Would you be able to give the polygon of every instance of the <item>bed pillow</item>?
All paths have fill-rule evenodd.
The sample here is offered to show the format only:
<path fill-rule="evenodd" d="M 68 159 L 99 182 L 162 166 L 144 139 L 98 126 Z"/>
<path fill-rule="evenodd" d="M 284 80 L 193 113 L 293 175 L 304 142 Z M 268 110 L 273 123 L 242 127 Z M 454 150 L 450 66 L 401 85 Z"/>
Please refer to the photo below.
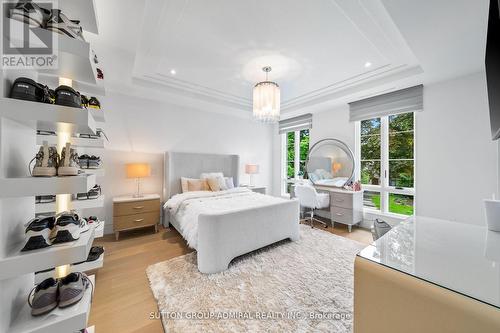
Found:
<path fill-rule="evenodd" d="M 181 188 L 183 193 L 189 191 L 188 188 L 188 181 L 191 180 L 196 180 L 198 179 L 183 177 L 181 177 Z"/>
<path fill-rule="evenodd" d="M 213 177 L 211 178 L 207 178 L 206 180 L 209 186 L 210 190 L 214 192 L 221 191 L 222 189 L 220 185 L 220 179 L 222 178 L 218 177 L 218 178 Z"/>
<path fill-rule="evenodd" d="M 188 191 L 210 191 L 210 188 L 206 179 L 188 179 L 187 182 L 188 187 Z"/>
<path fill-rule="evenodd" d="M 223 178 L 224 176 L 222 172 L 212 172 L 210 173 L 203 173 L 200 175 L 200 179 L 216 178 L 220 177 Z"/>
<path fill-rule="evenodd" d="M 227 189 L 233 189 L 235 187 L 234 184 L 233 177 L 226 177 L 224 178 L 226 185 Z"/>

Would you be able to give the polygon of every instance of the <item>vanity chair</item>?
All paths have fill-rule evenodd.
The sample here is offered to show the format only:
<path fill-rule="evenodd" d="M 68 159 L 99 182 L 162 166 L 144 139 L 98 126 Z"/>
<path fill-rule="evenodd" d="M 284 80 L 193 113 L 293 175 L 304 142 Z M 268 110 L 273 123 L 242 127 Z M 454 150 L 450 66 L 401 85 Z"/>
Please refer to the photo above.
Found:
<path fill-rule="evenodd" d="M 321 209 L 328 208 L 330 203 L 330 197 L 328 193 L 318 193 L 314 187 L 310 185 L 300 184 L 295 185 L 295 195 L 298 199 L 301 206 L 310 209 L 310 217 L 309 219 L 311 228 L 313 228 L 313 220 L 321 224 L 327 229 L 327 224 L 319 219 L 314 219 L 314 211 L 317 209 Z"/>

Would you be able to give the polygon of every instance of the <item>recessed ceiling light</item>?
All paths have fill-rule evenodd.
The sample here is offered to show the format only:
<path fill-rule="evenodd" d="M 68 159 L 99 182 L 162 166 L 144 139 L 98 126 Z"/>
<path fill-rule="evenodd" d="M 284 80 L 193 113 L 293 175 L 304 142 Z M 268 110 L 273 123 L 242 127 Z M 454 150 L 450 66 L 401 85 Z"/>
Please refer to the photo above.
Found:
<path fill-rule="evenodd" d="M 175 69 L 171 69 L 170 72 L 171 75 L 176 75 L 176 70 Z"/>
<path fill-rule="evenodd" d="M 367 61 L 364 65 L 365 68 L 368 68 L 372 66 L 372 63 L 368 61 L 368 63 Z"/>

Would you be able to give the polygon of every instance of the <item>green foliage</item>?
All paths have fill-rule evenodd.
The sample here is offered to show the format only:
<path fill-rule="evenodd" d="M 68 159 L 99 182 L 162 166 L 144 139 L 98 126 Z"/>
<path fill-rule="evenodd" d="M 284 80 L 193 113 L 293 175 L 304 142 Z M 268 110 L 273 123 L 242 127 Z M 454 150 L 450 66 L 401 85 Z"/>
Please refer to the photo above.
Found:
<path fill-rule="evenodd" d="M 303 176 L 305 173 L 305 161 L 306 161 L 309 148 L 309 130 L 302 130 L 299 134 L 299 160 L 300 158 L 299 173 L 298 171 L 299 176 Z M 287 178 L 294 178 L 295 172 L 294 159 L 295 161 L 295 132 L 289 132 L 285 135 L 287 135 Z"/>
<path fill-rule="evenodd" d="M 413 196 L 394 194 L 389 194 L 389 212 L 397 214 L 408 215 L 408 216 L 413 215 L 414 210 L 413 203 Z M 381 209 L 381 196 L 382 195 L 378 194 L 371 195 L 371 201 L 375 207 L 379 210 Z"/>

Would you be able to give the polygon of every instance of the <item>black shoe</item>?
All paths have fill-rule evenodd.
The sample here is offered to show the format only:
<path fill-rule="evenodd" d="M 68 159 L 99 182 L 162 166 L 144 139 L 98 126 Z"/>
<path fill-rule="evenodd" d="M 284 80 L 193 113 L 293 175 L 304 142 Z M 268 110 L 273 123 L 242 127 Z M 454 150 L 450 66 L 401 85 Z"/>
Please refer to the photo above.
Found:
<path fill-rule="evenodd" d="M 96 184 L 88 193 L 88 198 L 91 199 L 97 199 L 101 194 L 101 186 Z"/>
<path fill-rule="evenodd" d="M 89 102 L 88 98 L 84 95 L 82 93 L 81 98 L 81 107 L 83 108 L 87 108 L 89 106 Z"/>
<path fill-rule="evenodd" d="M 38 196 L 39 200 L 39 203 L 48 203 L 55 202 L 56 200 L 56 196 L 54 195 L 41 195 L 43 196 Z"/>
<path fill-rule="evenodd" d="M 104 248 L 101 246 L 93 246 L 89 252 L 88 256 L 86 260 L 81 262 L 75 263 L 72 265 L 77 265 L 81 264 L 85 262 L 92 262 L 98 260 L 104 252 Z"/>
<path fill-rule="evenodd" d="M 97 109 L 101 109 L 101 106 L 99 101 L 96 97 L 92 97 L 88 100 L 88 104 L 90 108 Z"/>
<path fill-rule="evenodd" d="M 89 168 L 89 162 L 90 156 L 86 154 L 85 154 L 78 157 L 79 163 L 81 169 L 85 169 Z"/>
<path fill-rule="evenodd" d="M 54 215 L 49 217 L 38 217 L 30 221 L 25 231 L 25 236 L 27 240 L 25 245 L 21 251 L 27 251 L 39 249 L 51 246 L 50 236 L 55 226 L 55 219 Z"/>
<path fill-rule="evenodd" d="M 22 78 L 17 78 L 11 88 L 10 94 L 10 98 L 25 100 L 29 101 L 46 103 L 50 103 L 50 93 L 48 87 L 40 84 L 29 78 L 21 77 Z"/>
<path fill-rule="evenodd" d="M 81 108 L 81 98 L 80 93 L 76 91 L 72 88 L 68 86 L 62 85 L 55 90 L 56 96 L 56 104 L 70 107 Z"/>

